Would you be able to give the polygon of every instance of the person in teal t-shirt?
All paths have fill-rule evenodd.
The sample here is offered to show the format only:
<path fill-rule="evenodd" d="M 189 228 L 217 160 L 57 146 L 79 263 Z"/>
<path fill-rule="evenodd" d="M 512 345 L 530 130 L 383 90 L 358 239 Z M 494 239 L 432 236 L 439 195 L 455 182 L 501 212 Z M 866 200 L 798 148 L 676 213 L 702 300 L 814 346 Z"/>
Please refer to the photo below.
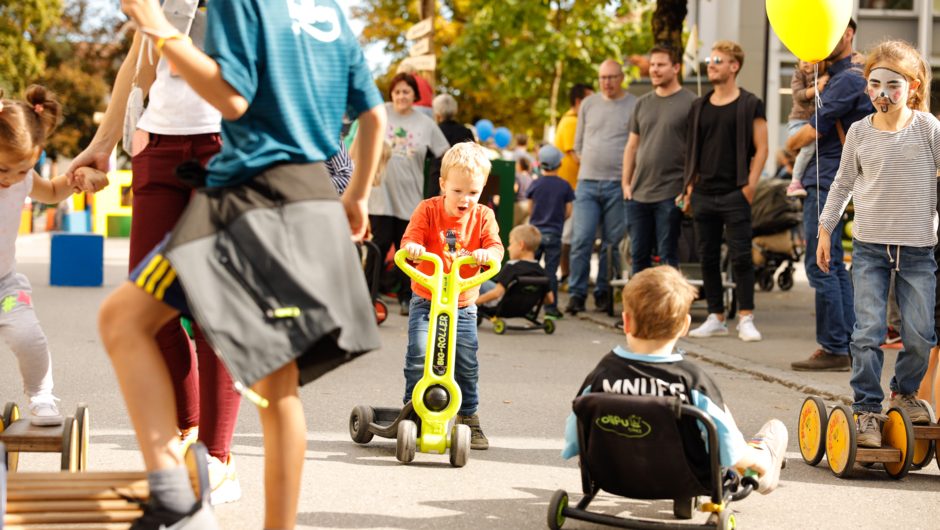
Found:
<path fill-rule="evenodd" d="M 149 475 L 150 499 L 143 515 L 130 529 L 212 530 L 218 528 L 207 499 L 197 502 L 181 457 L 170 378 L 155 341 L 155 331 L 174 318 L 194 316 L 224 361 L 238 389 L 259 403 L 266 399 L 270 405 L 260 408 L 265 448 L 265 528 L 292 529 L 295 523 L 306 441 L 306 425 L 296 387 L 354 356 L 379 346 L 374 318 L 356 318 L 372 310 L 362 273 L 349 265 L 357 259 L 352 242 L 361 239 L 366 227 L 368 194 L 381 152 L 387 114 L 360 47 L 335 0 L 214 0 L 209 3 L 205 54 L 167 20 L 158 0 L 122 0 L 122 7 L 194 90 L 222 113 L 223 150 L 208 164 L 204 188 L 199 188 L 177 227 L 102 305 L 99 323 L 103 343 L 113 362 Z M 283 274 L 284 278 L 252 278 L 256 281 L 282 282 L 292 272 L 304 277 L 324 319 L 296 323 L 313 328 L 317 341 L 306 351 L 253 351 L 232 363 L 231 342 L 250 344 L 255 338 L 237 328 L 227 337 L 211 327 L 217 315 L 206 316 L 205 306 L 217 307 L 222 319 L 248 323 L 256 333 L 279 332 L 288 316 L 266 317 L 252 308 L 219 305 L 232 294 L 215 288 L 237 276 L 232 269 L 217 267 L 228 262 L 214 254 L 195 260 L 213 264 L 201 281 L 187 280 L 178 243 L 196 231 L 220 241 L 227 228 L 258 211 L 279 211 L 294 241 L 308 241 L 314 231 L 316 245 L 295 244 L 291 256 L 315 256 Z M 330 183 L 324 162 L 338 152 L 343 113 L 360 122 L 352 178 L 341 200 Z M 335 364 L 311 375 L 312 356 L 333 359 Z M 322 223 L 291 222 L 297 205 Z M 264 367 L 254 379 L 239 376 L 253 360 Z M 210 208 L 224 200 L 241 208 L 234 212 Z M 288 206 L 263 209 L 246 197 Z M 293 356 L 280 369 L 265 363 Z M 297 189 L 314 194 L 298 198 L 289 194 Z M 315 247 L 315 255 L 301 246 Z M 291 308 L 301 314 L 309 308 Z"/>

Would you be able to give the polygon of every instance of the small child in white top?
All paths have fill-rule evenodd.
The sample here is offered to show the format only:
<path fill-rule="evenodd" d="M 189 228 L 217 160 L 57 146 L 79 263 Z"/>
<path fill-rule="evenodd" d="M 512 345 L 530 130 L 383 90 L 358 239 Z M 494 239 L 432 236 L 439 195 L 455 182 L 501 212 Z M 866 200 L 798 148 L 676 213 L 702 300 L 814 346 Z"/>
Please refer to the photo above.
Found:
<path fill-rule="evenodd" d="M 855 327 L 850 348 L 854 361 L 851 382 L 855 400 L 852 407 L 857 416 L 859 447 L 880 447 L 883 416 L 881 374 L 884 356 L 880 346 L 887 332 L 886 309 L 891 273 L 895 272 L 897 296 L 904 326 L 900 329 L 903 345 L 895 364 L 895 373 L 890 382 L 891 395 L 888 406 L 904 409 L 914 424 L 929 422 L 928 412 L 915 397 L 927 368 L 929 352 L 936 344 L 934 310 L 937 264 L 933 254 L 937 239 L 937 175 L 940 168 L 940 122 L 928 112 L 931 70 L 918 51 L 906 43 L 891 40 L 878 46 L 870 56 L 864 70 L 875 114 L 853 124 L 847 132 L 841 162 L 819 221 L 820 228 L 817 265 L 828 274 L 830 262 L 830 236 L 850 198 L 854 196 L 853 260 Z"/>
<path fill-rule="evenodd" d="M 108 180 L 105 174 L 91 168 L 80 168 L 71 184 L 64 175 L 50 180 L 41 179 L 32 169 L 38 160 L 48 137 L 53 132 L 60 114 L 60 106 L 43 86 L 31 85 L 26 92 L 26 101 L 4 100 L 0 91 L 0 331 L 0 335 L 17 357 L 20 370 L 24 380 L 24 391 L 30 399 L 29 408 L 32 424 L 44 426 L 61 424 L 63 420 L 55 404 L 56 399 L 52 394 L 53 386 L 50 355 L 46 339 L 33 310 L 30 284 L 27 278 L 15 272 L 15 245 L 26 197 L 48 204 L 59 203 L 75 191 L 97 192 L 107 186 Z"/>

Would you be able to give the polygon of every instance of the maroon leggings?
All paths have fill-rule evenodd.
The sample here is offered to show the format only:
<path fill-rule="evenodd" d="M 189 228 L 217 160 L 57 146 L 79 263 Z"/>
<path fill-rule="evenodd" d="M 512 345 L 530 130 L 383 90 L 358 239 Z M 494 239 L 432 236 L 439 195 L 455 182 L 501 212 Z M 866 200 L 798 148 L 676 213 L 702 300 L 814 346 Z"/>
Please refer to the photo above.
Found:
<path fill-rule="evenodd" d="M 156 338 L 173 380 L 179 428 L 184 429 L 199 425 L 199 439 L 205 443 L 210 454 L 224 461 L 228 457 L 240 403 L 240 395 L 234 391 L 231 378 L 197 326 L 193 324 L 195 351 L 179 321 L 175 319 L 160 330 Z M 195 159 L 204 165 L 222 148 L 219 134 L 205 134 L 181 136 L 151 134 L 146 148 L 132 158 L 133 176 L 133 213 L 130 242 L 130 270 L 134 269 L 174 226 L 188 204 L 193 190 L 178 179 L 174 173 L 175 168 L 184 162 Z"/>

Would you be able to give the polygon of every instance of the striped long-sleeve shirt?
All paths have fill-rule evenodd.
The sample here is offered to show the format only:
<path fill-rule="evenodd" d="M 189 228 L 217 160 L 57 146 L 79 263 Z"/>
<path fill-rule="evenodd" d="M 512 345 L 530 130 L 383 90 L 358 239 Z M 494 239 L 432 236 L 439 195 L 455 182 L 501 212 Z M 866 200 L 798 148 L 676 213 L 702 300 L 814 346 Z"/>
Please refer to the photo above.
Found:
<path fill-rule="evenodd" d="M 839 170 L 830 188 L 826 204 L 819 219 L 820 226 L 831 234 L 850 199 L 854 196 L 854 215 L 853 238 L 866 243 L 920 247 L 934 247 L 937 243 L 937 176 L 940 165 L 940 122 L 927 112 L 914 111 L 914 115 L 909 125 L 897 132 L 881 131 L 873 126 L 871 116 L 854 123 L 847 133 Z M 809 208 L 815 208 L 816 204 L 805 204 Z"/>
<path fill-rule="evenodd" d="M 353 168 L 353 163 L 344 143 L 340 141 L 340 150 L 325 162 L 326 166 L 332 181 L 339 195 L 342 196 L 351 179 Z"/>

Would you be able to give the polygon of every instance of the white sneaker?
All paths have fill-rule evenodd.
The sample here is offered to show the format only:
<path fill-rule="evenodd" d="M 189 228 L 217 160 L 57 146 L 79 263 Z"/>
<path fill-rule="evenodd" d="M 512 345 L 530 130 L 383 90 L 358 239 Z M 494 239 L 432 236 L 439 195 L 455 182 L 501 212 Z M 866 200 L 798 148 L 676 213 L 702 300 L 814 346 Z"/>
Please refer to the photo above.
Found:
<path fill-rule="evenodd" d="M 198 425 L 184 430 L 180 433 L 180 447 L 181 453 L 185 454 L 187 449 L 190 445 L 198 440 L 199 429 Z"/>
<path fill-rule="evenodd" d="M 31 418 L 31 424 L 38 426 L 50 426 L 61 425 L 64 421 L 63 417 L 59 412 L 55 403 L 59 399 L 49 394 L 44 394 L 31 397 L 29 407 Z"/>
<path fill-rule="evenodd" d="M 762 337 L 760 333 L 755 327 L 753 322 L 754 318 L 753 315 L 748 315 L 744 316 L 740 316 L 737 328 L 739 332 L 739 337 L 742 341 L 751 342 L 761 341 Z"/>
<path fill-rule="evenodd" d="M 213 505 L 237 501 L 241 496 L 242 492 L 237 477 L 231 453 L 225 463 L 216 457 L 210 456 L 208 460 L 209 481 L 212 488 L 210 500 Z"/>
<path fill-rule="evenodd" d="M 776 419 L 772 419 L 763 425 L 761 429 L 755 436 L 753 440 L 760 440 L 761 449 L 766 450 L 770 460 L 770 465 L 768 471 L 759 480 L 758 492 L 765 495 L 773 491 L 778 485 L 781 470 L 786 460 L 786 450 L 788 442 L 788 432 L 784 424 Z"/>
<path fill-rule="evenodd" d="M 694 338 L 706 338 L 716 336 L 728 336 L 728 331 L 726 322 L 719 320 L 715 314 L 709 314 L 705 322 L 699 327 L 689 332 L 688 335 Z"/>

